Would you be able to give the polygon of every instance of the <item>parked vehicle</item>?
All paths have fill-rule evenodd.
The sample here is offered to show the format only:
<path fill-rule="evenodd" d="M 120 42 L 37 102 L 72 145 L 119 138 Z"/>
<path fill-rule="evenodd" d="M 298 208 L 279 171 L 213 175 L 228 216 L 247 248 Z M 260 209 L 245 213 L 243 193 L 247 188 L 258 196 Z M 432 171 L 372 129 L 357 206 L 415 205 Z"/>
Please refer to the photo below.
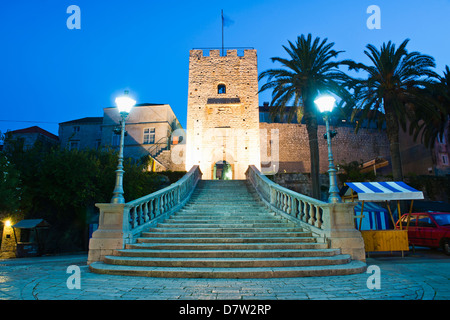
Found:
<path fill-rule="evenodd" d="M 447 255 L 450 255 L 450 213 L 444 212 L 423 212 L 421 213 L 411 213 L 408 231 L 408 240 L 411 245 L 435 248 L 442 248 Z M 404 214 L 396 224 L 396 228 L 400 230 L 400 222 L 402 225 L 402 229 L 406 229 L 407 226 L 408 214 Z"/>

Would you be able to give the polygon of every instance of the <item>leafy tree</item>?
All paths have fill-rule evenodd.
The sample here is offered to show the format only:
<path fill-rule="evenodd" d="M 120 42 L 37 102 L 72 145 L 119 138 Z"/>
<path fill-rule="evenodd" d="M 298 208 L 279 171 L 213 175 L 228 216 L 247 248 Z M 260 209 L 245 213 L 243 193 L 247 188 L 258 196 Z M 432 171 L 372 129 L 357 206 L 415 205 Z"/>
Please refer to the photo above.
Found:
<path fill-rule="evenodd" d="M 87 250 L 87 238 L 88 225 L 91 215 L 96 212 L 95 203 L 103 202 L 110 203 L 115 181 L 115 171 L 117 167 L 117 152 L 110 150 L 62 150 L 58 148 L 50 150 L 43 150 L 39 144 L 28 150 L 24 151 L 19 144 L 11 144 L 7 151 L 8 159 L 11 163 L 10 168 L 14 168 L 20 175 L 20 179 L 17 183 L 21 192 L 21 197 L 15 205 L 24 214 L 24 218 L 43 218 L 51 224 L 46 249 L 51 252 Z M 125 197 L 128 202 L 155 191 L 166 185 L 166 179 L 158 173 L 150 173 L 145 171 L 145 164 L 137 163 L 130 159 L 125 159 L 124 164 L 125 175 L 124 184 Z M 0 186 L 0 197 L 6 194 Z M 8 186 L 7 190 L 12 191 Z"/>
<path fill-rule="evenodd" d="M 431 84 L 438 75 L 432 70 L 435 66 L 434 59 L 430 56 L 415 52 L 408 52 L 405 47 L 410 40 L 406 39 L 397 49 L 391 41 L 383 44 L 379 50 L 374 46 L 369 44 L 364 52 L 371 61 L 372 65 L 357 64 L 349 62 L 351 69 L 367 71 L 368 76 L 364 79 L 355 79 L 348 84 L 353 88 L 358 107 L 350 110 L 352 118 L 357 116 L 361 119 L 375 120 L 380 124 L 386 122 L 386 131 L 390 144 L 390 153 L 394 180 L 403 181 L 403 175 L 399 147 L 399 126 L 406 132 L 407 120 L 413 118 L 414 110 L 421 109 L 421 113 L 435 112 L 428 95 L 424 93 L 422 89 Z"/>
<path fill-rule="evenodd" d="M 320 94 L 333 93 L 343 99 L 350 99 L 350 95 L 343 85 L 348 79 L 347 75 L 337 68 L 348 63 L 334 60 L 342 51 L 333 50 L 334 43 L 327 43 L 327 38 L 321 41 L 319 37 L 313 40 L 311 34 L 307 36 L 300 35 L 295 43 L 288 41 L 289 46 L 283 46 L 289 57 L 288 59 L 277 57 L 271 58 L 272 62 L 277 62 L 281 64 L 282 68 L 264 71 L 259 76 L 259 81 L 267 77 L 267 83 L 262 86 L 260 92 L 272 89 L 271 113 L 273 117 L 279 115 L 283 118 L 287 104 L 293 104 L 288 115 L 289 123 L 296 113 L 299 121 L 304 118 L 308 134 L 310 151 L 313 197 L 320 198 L 319 174 L 319 152 L 317 134 L 318 123 L 317 118 L 319 112 L 314 101 Z"/>
<path fill-rule="evenodd" d="M 436 104 L 433 112 L 426 112 L 427 110 L 422 108 L 418 108 L 415 110 L 413 119 L 412 119 L 409 132 L 413 135 L 415 141 L 420 137 L 420 141 L 428 148 L 433 148 L 437 137 L 443 138 L 445 130 L 448 126 L 450 118 L 450 70 L 448 66 L 446 66 L 443 77 L 439 76 L 439 81 L 426 86 L 424 90 L 424 94 L 429 94 Z M 448 137 L 446 137 L 446 141 L 448 141 Z"/>
<path fill-rule="evenodd" d="M 4 212 L 10 214 L 16 211 L 19 207 L 19 203 L 21 195 L 20 182 L 20 173 L 14 165 L 14 164 L 10 162 L 4 153 L 0 152 L 0 212 Z"/>
<path fill-rule="evenodd" d="M 361 166 L 359 162 L 355 161 L 351 162 L 338 165 L 343 169 L 343 172 L 339 173 L 338 176 L 341 183 L 352 182 L 357 182 L 372 181 L 375 179 L 375 175 L 373 171 L 370 171 L 365 173 L 361 172 Z"/>

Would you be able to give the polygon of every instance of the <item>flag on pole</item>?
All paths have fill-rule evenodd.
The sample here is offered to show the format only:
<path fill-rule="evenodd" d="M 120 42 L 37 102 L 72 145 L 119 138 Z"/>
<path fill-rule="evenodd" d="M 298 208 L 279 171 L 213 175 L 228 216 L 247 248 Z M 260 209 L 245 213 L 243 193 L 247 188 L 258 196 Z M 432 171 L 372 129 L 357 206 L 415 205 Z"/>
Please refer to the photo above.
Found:
<path fill-rule="evenodd" d="M 228 27 L 232 25 L 233 23 L 234 25 L 234 21 L 227 16 L 223 14 L 223 9 L 222 12 L 222 23 L 224 27 Z"/>
<path fill-rule="evenodd" d="M 233 20 L 223 14 L 223 8 L 221 11 L 222 29 L 222 55 L 224 55 L 224 27 L 228 27 L 232 25 L 234 22 Z"/>

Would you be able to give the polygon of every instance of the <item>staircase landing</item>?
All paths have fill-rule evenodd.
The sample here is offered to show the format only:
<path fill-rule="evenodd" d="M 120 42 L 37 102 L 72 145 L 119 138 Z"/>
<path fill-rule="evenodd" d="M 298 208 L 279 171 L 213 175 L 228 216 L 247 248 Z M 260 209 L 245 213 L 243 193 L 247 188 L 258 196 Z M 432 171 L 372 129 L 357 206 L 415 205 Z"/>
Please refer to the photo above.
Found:
<path fill-rule="evenodd" d="M 201 180 L 188 203 L 184 208 L 156 227 L 142 233 L 135 243 L 127 245 L 125 249 L 116 251 L 114 255 L 106 257 L 104 262 L 95 262 L 90 265 L 90 270 L 97 273 L 154 277 L 181 278 L 265 278 L 344 275 L 365 272 L 366 264 L 359 261 L 352 261 L 349 255 L 341 254 L 339 249 L 329 249 L 325 243 L 321 243 L 310 233 L 267 209 L 258 199 L 256 195 L 244 180 Z"/>

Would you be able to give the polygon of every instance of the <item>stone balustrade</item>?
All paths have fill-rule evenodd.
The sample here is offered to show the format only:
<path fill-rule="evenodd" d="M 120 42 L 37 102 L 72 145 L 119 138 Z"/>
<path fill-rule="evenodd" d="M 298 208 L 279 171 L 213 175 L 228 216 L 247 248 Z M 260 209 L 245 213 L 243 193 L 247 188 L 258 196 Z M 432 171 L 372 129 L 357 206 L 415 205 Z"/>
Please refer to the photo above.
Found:
<path fill-rule="evenodd" d="M 329 244 L 330 248 L 340 248 L 343 253 L 347 253 L 351 255 L 353 259 L 365 261 L 365 257 L 364 242 L 360 232 L 354 227 L 354 208 L 357 203 L 327 203 L 298 193 L 283 187 L 273 182 L 265 176 L 253 165 L 250 165 L 246 173 L 246 178 L 255 189 L 263 202 L 272 210 L 302 226 L 303 228 L 312 232 Z"/>
<path fill-rule="evenodd" d="M 140 198 L 124 204 L 104 203 L 99 203 L 95 205 L 100 209 L 99 224 L 99 228 L 93 234 L 89 244 L 88 264 L 97 261 L 102 261 L 105 256 L 113 254 L 114 250 L 123 249 L 126 245 L 134 242 L 136 238 L 141 232 L 150 227 L 167 218 L 184 206 L 189 199 L 197 183 L 201 178 L 202 174 L 198 166 L 193 166 L 191 170 L 182 178 L 178 181 L 163 189 Z"/>

